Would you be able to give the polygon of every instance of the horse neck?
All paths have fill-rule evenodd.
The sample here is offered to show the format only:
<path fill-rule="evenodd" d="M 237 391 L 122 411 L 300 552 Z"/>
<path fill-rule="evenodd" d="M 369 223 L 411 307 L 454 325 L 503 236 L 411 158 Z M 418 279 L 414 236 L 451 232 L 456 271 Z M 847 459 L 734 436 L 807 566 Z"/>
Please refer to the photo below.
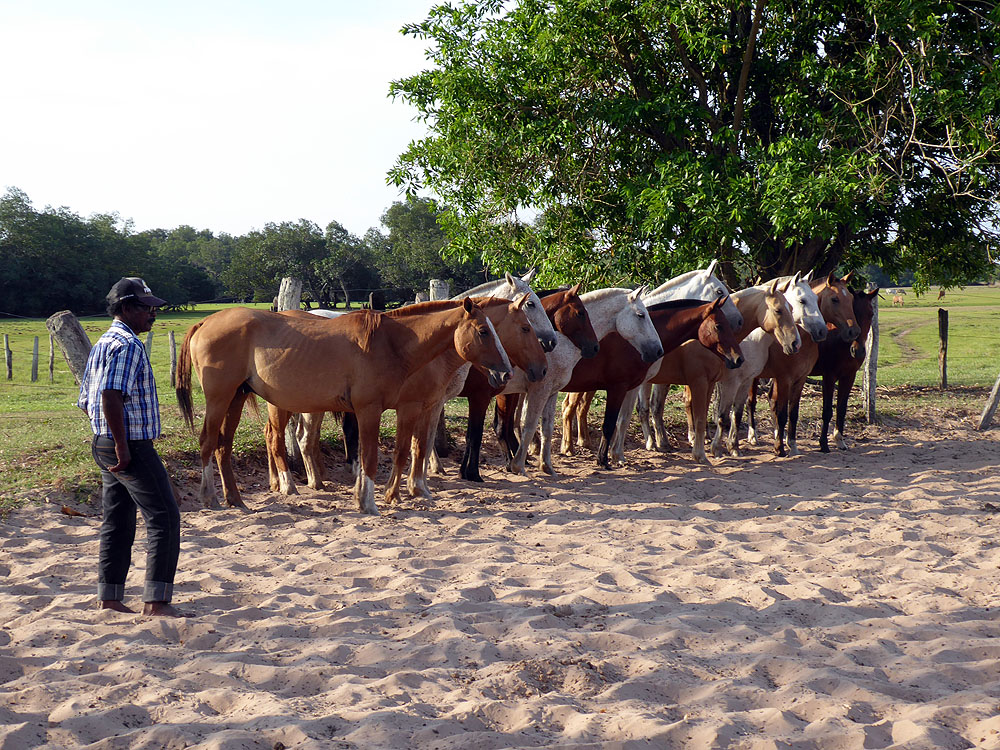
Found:
<path fill-rule="evenodd" d="M 705 272 L 696 270 L 675 277 L 665 282 L 658 287 L 644 294 L 642 298 L 645 304 L 650 305 L 684 296 L 689 296 L 689 292 L 685 291 L 686 285 L 698 275 Z"/>
<path fill-rule="evenodd" d="M 394 318 L 395 322 L 407 328 L 412 336 L 402 337 L 402 341 L 392 341 L 394 349 L 405 362 L 406 376 L 415 371 L 431 360 L 445 353 L 454 346 L 454 335 L 465 314 L 462 305 L 457 304 L 454 308 L 416 315 Z"/>
<path fill-rule="evenodd" d="M 734 332 L 737 342 L 741 342 L 755 329 L 762 327 L 768 310 L 766 302 L 766 289 L 758 286 L 740 290 L 732 294 L 732 298 L 743 318 L 743 325 L 739 330 Z"/>
<path fill-rule="evenodd" d="M 587 293 L 580 297 L 586 307 L 597 338 L 599 341 L 616 329 L 616 317 L 625 303 L 625 294 L 630 290 L 620 289 L 606 289 Z"/>
<path fill-rule="evenodd" d="M 506 279 L 500 279 L 486 282 L 457 295 L 452 299 L 462 299 L 468 297 L 483 297 L 490 296 L 505 297 L 517 291 L 510 289 Z"/>

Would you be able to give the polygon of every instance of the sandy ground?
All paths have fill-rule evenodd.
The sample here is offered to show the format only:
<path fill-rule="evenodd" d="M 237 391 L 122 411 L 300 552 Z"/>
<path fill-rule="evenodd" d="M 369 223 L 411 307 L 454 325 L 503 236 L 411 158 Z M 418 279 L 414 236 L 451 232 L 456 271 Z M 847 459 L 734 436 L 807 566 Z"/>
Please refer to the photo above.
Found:
<path fill-rule="evenodd" d="M 196 616 L 181 620 L 154 620 L 93 609 L 98 519 L 90 506 L 82 518 L 63 514 L 58 500 L 16 511 L 0 527 L 0 748 L 192 748 L 747 748 L 1000 748 L 1000 535 L 1000 432 L 975 433 L 967 423 L 942 417 L 866 430 L 851 451 L 820 455 L 807 431 L 801 456 L 777 460 L 763 447 L 699 468 L 685 455 L 630 450 L 630 468 L 598 471 L 590 453 L 559 460 L 560 478 L 507 476 L 496 464 L 486 467 L 486 484 L 472 487 L 452 475 L 436 482 L 437 502 L 363 518 L 348 497 L 346 469 L 332 457 L 333 490 L 284 498 L 262 490 L 260 474 L 243 469 L 251 513 L 186 509 L 176 603 Z M 141 530 L 126 602 L 139 607 L 144 558 Z"/>

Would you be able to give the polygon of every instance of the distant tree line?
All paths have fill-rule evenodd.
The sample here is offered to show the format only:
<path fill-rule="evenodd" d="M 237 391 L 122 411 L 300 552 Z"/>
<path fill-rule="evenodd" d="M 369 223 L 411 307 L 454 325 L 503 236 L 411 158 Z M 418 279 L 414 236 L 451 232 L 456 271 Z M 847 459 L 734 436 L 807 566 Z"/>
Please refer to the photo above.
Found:
<path fill-rule="evenodd" d="M 476 285 L 485 278 L 481 263 L 442 260 L 442 250 L 448 242 L 430 202 L 421 198 L 393 204 L 382 216 L 383 229 L 372 228 L 360 239 L 334 220 L 323 229 L 311 221 L 272 223 L 238 237 L 188 226 L 135 232 L 131 222 L 112 212 L 83 218 L 66 207 L 36 209 L 23 191 L 11 187 L 0 200 L 0 312 L 28 316 L 45 316 L 66 308 L 83 315 L 103 311 L 105 292 L 122 276 L 142 276 L 156 293 L 174 305 L 228 298 L 241 301 L 269 301 L 276 295 L 282 276 L 301 278 L 304 298 L 322 306 L 367 300 L 368 290 L 384 290 L 388 302 L 412 299 L 416 291 L 426 289 L 429 278 L 449 279 L 456 290 Z"/>

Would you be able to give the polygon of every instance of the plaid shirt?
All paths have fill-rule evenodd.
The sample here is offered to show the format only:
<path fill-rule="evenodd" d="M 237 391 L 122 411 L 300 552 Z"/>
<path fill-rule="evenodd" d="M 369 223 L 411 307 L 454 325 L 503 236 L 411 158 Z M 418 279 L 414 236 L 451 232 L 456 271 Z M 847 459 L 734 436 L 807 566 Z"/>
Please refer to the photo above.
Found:
<path fill-rule="evenodd" d="M 129 327 L 116 319 L 91 350 L 77 405 L 88 414 L 94 435 L 113 437 L 103 412 L 101 395 L 104 390 L 119 390 L 123 394 L 127 440 L 155 439 L 160 436 L 161 428 L 157 391 L 151 366 L 143 343 Z"/>

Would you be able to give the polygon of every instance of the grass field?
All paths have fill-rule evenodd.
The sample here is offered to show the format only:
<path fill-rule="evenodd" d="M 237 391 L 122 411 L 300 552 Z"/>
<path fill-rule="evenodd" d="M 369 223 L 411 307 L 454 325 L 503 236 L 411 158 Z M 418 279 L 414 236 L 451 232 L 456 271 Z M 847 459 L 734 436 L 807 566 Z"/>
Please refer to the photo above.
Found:
<path fill-rule="evenodd" d="M 881 414 L 920 413 L 921 407 L 959 402 L 967 406 L 982 402 L 1000 372 L 1000 287 L 972 287 L 951 291 L 938 303 L 936 289 L 919 298 L 911 292 L 904 296 L 904 307 L 891 307 L 891 296 L 880 300 L 880 339 L 878 380 L 880 398 L 885 388 L 886 397 L 878 405 Z M 13 379 L 6 380 L 6 371 L 0 371 L 0 509 L 46 487 L 57 487 L 82 496 L 92 496 L 100 481 L 89 454 L 90 430 L 83 413 L 76 407 L 77 389 L 60 352 L 56 350 L 53 380 L 49 383 L 49 341 L 44 319 L 10 319 L 0 321 L 0 335 L 8 335 L 13 356 Z M 161 454 L 180 464 L 194 466 L 197 460 L 197 441 L 181 421 L 170 384 L 168 333 L 173 330 L 179 346 L 189 325 L 227 305 L 206 305 L 189 312 L 159 313 L 154 329 L 151 357 L 160 395 L 165 437 L 157 444 Z M 948 393 L 938 391 L 938 307 L 949 310 Z M 236 453 L 263 452 L 262 426 L 247 415 L 237 434 Z M 96 340 L 110 324 L 104 316 L 80 320 L 91 339 Z M 39 381 L 30 382 L 33 337 L 40 336 Z M 453 404 L 448 411 L 449 430 L 458 430 L 462 422 L 463 404 Z M 670 417 L 677 422 L 683 419 L 678 400 L 673 398 Z M 393 420 L 391 412 L 383 420 L 383 434 L 391 434 Z M 326 440 L 340 437 L 335 425 L 325 426 Z M 599 403 L 595 415 L 604 412 Z"/>

